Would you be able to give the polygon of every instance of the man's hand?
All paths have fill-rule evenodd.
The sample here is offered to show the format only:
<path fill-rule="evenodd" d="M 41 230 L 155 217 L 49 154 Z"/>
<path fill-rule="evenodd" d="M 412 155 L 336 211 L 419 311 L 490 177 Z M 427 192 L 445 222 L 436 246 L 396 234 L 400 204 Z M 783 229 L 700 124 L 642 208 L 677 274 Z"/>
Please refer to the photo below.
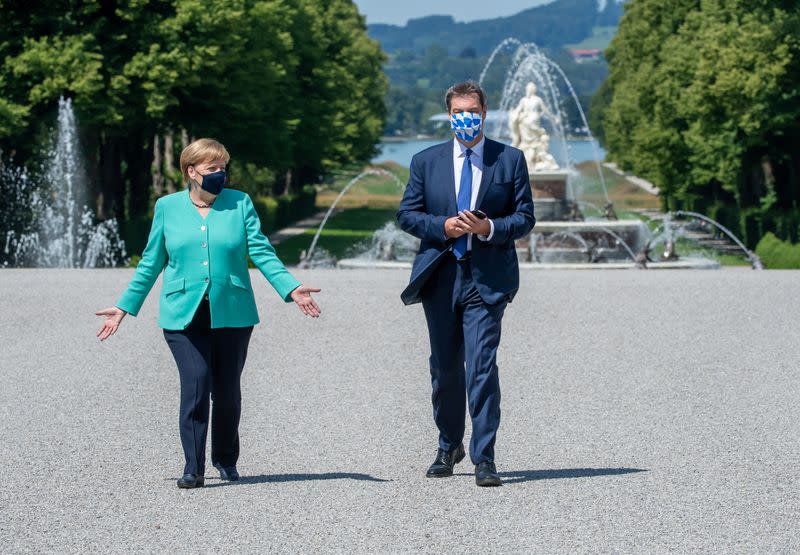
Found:
<path fill-rule="evenodd" d="M 488 218 L 480 219 L 469 211 L 460 211 L 457 219 L 460 221 L 460 229 L 464 229 L 467 232 L 483 236 L 488 236 L 491 232 L 491 227 Z"/>
<path fill-rule="evenodd" d="M 313 299 L 310 293 L 319 293 L 322 289 L 301 285 L 292 291 L 290 295 L 292 299 L 298 306 L 302 312 L 308 316 L 315 318 L 319 317 L 322 311 Z"/>
<path fill-rule="evenodd" d="M 463 225 L 463 223 L 459 217 L 451 217 L 446 220 L 444 225 L 445 235 L 449 238 L 457 238 L 463 235 L 468 231 Z"/>

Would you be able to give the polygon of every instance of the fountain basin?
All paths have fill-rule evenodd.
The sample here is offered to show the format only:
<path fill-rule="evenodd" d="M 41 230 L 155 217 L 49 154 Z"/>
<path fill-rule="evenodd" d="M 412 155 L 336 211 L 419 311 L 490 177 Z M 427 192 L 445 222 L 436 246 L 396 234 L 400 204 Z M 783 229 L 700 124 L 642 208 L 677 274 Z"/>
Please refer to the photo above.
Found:
<path fill-rule="evenodd" d="M 568 185 L 569 170 L 554 170 L 546 172 L 530 172 L 530 179 L 535 209 L 535 214 L 538 219 L 550 221 L 559 220 L 569 220 L 572 212 L 572 204 L 568 199 Z"/>
<path fill-rule="evenodd" d="M 536 198 L 534 203 L 535 207 L 535 215 L 537 220 L 558 221 L 564 221 L 568 220 L 572 212 L 572 203 L 566 199 L 544 198 Z"/>
<path fill-rule="evenodd" d="M 531 172 L 529 175 L 534 199 L 546 199 L 546 198 L 563 200 L 567 199 L 568 193 L 567 189 L 568 185 L 569 170 L 553 170 L 545 172 Z"/>
<path fill-rule="evenodd" d="M 646 225 L 641 220 L 591 220 L 589 221 L 538 221 L 531 235 L 516 242 L 518 256 L 521 262 L 544 263 L 586 263 L 631 262 L 646 244 L 649 232 Z"/>
<path fill-rule="evenodd" d="M 648 227 L 641 220 L 597 220 L 580 222 L 552 221 L 538 222 L 531 236 L 517 241 L 516 247 L 521 270 L 544 269 L 602 269 L 615 270 L 639 268 L 634 259 L 643 257 L 642 251 L 651 237 Z M 371 248 L 364 256 L 339 260 L 335 267 L 345 269 L 361 269 L 410 270 L 415 252 L 418 247 L 418 240 L 401 231 L 391 222 L 375 233 Z M 676 260 L 647 262 L 647 269 L 716 269 L 721 266 L 715 260 L 697 257 L 683 257 Z"/>
<path fill-rule="evenodd" d="M 533 270 L 626 270 L 635 269 L 636 265 L 632 262 L 582 263 L 539 263 L 521 262 L 519 266 L 522 271 Z M 411 270 L 412 262 L 387 261 L 353 258 L 338 260 L 337 268 L 344 269 L 404 270 Z M 712 270 L 720 268 L 720 264 L 714 260 L 702 258 L 687 258 L 671 261 L 648 262 L 647 269 L 662 269 L 667 270 L 690 269 Z"/>
<path fill-rule="evenodd" d="M 603 219 L 579 221 L 540 221 L 537 216 L 537 221 L 534 228 L 534 233 L 549 233 L 569 231 L 581 232 L 592 231 L 597 231 L 604 228 L 608 229 L 624 237 L 636 233 L 641 233 L 646 226 L 644 222 L 638 219 L 628 220 L 607 220 Z"/>

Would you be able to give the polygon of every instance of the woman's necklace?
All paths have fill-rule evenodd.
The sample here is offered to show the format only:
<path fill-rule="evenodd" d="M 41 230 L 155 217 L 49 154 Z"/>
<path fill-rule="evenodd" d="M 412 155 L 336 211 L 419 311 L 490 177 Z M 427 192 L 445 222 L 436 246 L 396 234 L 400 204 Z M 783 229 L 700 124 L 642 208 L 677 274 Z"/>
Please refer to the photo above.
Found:
<path fill-rule="evenodd" d="M 195 202 L 193 198 L 189 195 L 190 196 L 190 200 L 194 206 L 198 207 L 199 208 L 211 208 L 213 203 L 213 200 L 211 203 L 205 204 L 199 204 Z"/>

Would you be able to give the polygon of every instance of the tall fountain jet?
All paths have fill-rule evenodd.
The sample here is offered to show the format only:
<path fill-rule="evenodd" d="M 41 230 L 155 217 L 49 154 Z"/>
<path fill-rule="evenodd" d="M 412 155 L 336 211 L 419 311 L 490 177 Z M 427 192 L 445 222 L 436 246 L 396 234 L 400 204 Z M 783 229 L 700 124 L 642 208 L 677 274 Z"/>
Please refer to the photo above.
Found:
<path fill-rule="evenodd" d="M 518 252 L 523 261 L 567 263 L 631 260 L 644 243 L 647 230 L 639 220 L 617 221 L 607 190 L 600 162 L 600 156 L 575 91 L 562 69 L 534 44 L 510 38 L 500 43 L 490 56 L 481 74 L 482 81 L 500 53 L 513 48 L 500 100 L 499 113 L 507 113 L 508 134 L 512 145 L 523 151 L 529 169 L 537 223 L 532 236 L 518 242 Z M 582 120 L 583 130 L 594 150 L 598 181 L 606 202 L 602 220 L 586 221 L 580 207 L 581 201 L 572 180 L 578 175 L 573 167 L 568 140 L 567 118 L 563 107 L 562 90 L 567 90 Z"/>
<path fill-rule="evenodd" d="M 560 169 L 571 170 L 571 159 L 568 138 L 567 119 L 563 114 L 561 88 L 566 90 L 580 117 L 583 130 L 593 151 L 597 175 L 606 203 L 610 202 L 600 162 L 601 156 L 575 90 L 561 68 L 533 43 L 524 43 L 512 36 L 499 43 L 489 57 L 480 74 L 479 82 L 483 82 L 500 54 L 513 49 L 499 101 L 498 114 L 508 113 L 508 134 L 514 142 L 514 134 L 520 123 L 512 124 L 512 119 L 521 112 L 527 116 L 530 132 L 536 137 L 532 142 L 520 137 L 521 144 L 535 142 L 539 152 L 545 151 L 559 162 Z M 546 158 L 528 159 L 526 155 L 530 171 L 542 171 L 555 170 Z M 504 135 L 506 131 L 501 129 L 498 135 Z M 571 191 L 569 196 L 576 196 Z"/>
<path fill-rule="evenodd" d="M 44 266 L 73 267 L 76 261 L 76 255 L 79 249 L 77 230 L 80 224 L 81 212 L 77 209 L 85 203 L 85 187 L 86 179 L 79 156 L 79 146 L 76 120 L 71 101 L 62 97 L 59 101 L 58 119 L 55 143 L 52 148 L 46 162 L 46 178 L 51 189 L 50 200 L 39 223 L 43 249 L 41 253 Z"/>
<path fill-rule="evenodd" d="M 119 235 L 116 219 L 96 223 L 94 213 L 85 205 L 88 200 L 87 179 L 83 171 L 76 119 L 71 100 L 63 98 L 59 99 L 57 125 L 52 143 L 43 162 L 44 171 L 38 178 L 24 170 L 11 168 L 9 164 L 2 165 L 3 174 L 1 178 L 8 184 L 9 192 L 16 202 L 25 204 L 29 215 L 24 221 L 17 220 L 8 222 L 8 229 L 0 230 L 4 233 L 2 266 L 81 268 L 110 267 L 121 265 L 126 259 L 125 245 Z"/>

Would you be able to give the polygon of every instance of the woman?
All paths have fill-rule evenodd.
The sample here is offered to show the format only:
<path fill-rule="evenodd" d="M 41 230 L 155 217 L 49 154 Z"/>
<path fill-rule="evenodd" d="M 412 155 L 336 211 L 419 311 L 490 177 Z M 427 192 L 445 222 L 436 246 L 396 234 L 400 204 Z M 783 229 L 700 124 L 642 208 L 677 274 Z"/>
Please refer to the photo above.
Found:
<path fill-rule="evenodd" d="M 184 475 L 177 482 L 179 489 L 204 486 L 205 447 L 209 416 L 209 394 L 213 400 L 211 460 L 223 480 L 237 480 L 239 476 L 236 467 L 239 451 L 238 427 L 241 409 L 240 379 L 253 326 L 259 321 L 247 264 L 247 256 L 286 302 L 294 301 L 305 315 L 316 318 L 321 313 L 311 294 L 321 290 L 304 286 L 289 273 L 262 232 L 252 201 L 246 193 L 225 187 L 229 155 L 223 144 L 211 139 L 198 139 L 185 148 L 180 157 L 181 170 L 189 189 L 157 199 L 148 242 L 130 284 L 116 305 L 95 313 L 106 318 L 97 335 L 102 341 L 114 334 L 127 313 L 136 316 L 159 274 L 165 270 L 160 300 L 159 323 L 178 367 L 181 387 L 180 410 L 180 435 L 185 457 Z"/>

